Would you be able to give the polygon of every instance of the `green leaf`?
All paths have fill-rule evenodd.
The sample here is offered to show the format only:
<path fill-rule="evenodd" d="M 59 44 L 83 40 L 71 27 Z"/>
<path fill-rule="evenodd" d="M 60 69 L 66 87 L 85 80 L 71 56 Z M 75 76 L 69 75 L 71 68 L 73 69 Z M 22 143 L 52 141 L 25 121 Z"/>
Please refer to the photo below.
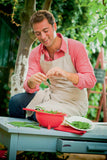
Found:
<path fill-rule="evenodd" d="M 106 35 L 107 34 L 107 30 L 105 30 Z"/>
<path fill-rule="evenodd" d="M 87 43 L 93 42 L 95 40 L 96 36 L 92 36 L 94 37 L 89 37 Z"/>
<path fill-rule="evenodd" d="M 103 42 L 103 35 L 100 31 L 97 35 L 97 37 L 100 43 L 101 46 Z"/>

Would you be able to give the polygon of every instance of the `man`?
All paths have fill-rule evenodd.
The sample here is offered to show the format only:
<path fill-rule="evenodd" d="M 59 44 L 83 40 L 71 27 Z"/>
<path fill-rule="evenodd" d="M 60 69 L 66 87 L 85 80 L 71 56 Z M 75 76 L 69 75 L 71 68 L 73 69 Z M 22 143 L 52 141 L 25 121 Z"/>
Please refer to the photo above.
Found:
<path fill-rule="evenodd" d="M 26 79 L 24 83 L 24 88 L 26 92 L 21 94 L 16 95 L 10 99 L 9 106 L 9 112 L 11 117 L 25 118 L 25 111 L 22 110 L 22 108 L 31 108 L 35 109 L 37 105 L 38 106 L 42 107 L 47 110 L 56 110 L 65 113 L 69 116 L 77 115 L 79 116 L 83 116 L 87 113 L 88 107 L 88 101 L 86 88 L 91 88 L 95 86 L 96 80 L 92 67 L 85 49 L 82 43 L 78 41 L 72 39 L 68 39 L 64 37 L 59 33 L 55 33 L 57 28 L 53 15 L 49 12 L 45 10 L 40 10 L 33 14 L 30 21 L 34 34 L 41 43 L 40 45 L 33 49 L 29 57 L 29 64 L 28 71 Z M 49 79 L 51 83 L 47 89 L 43 90 L 39 90 L 39 86 L 42 82 L 47 83 L 47 79 Z M 31 112 L 27 112 L 28 117 L 35 120 L 35 115 Z"/>

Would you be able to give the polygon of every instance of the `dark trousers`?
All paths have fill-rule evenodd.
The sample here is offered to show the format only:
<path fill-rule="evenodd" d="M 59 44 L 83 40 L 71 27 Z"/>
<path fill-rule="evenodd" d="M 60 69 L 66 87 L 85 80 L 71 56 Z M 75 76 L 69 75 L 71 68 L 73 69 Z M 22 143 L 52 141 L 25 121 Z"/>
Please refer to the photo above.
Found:
<path fill-rule="evenodd" d="M 26 118 L 26 111 L 23 110 L 23 108 L 27 108 L 26 107 L 33 98 L 35 96 L 36 92 L 31 94 L 29 93 L 25 93 L 27 92 L 23 93 L 17 94 L 15 96 L 11 97 L 10 101 L 9 102 L 9 115 L 10 117 L 21 118 Z M 28 117 L 28 119 L 36 121 L 36 118 L 35 113 L 30 117 Z"/>

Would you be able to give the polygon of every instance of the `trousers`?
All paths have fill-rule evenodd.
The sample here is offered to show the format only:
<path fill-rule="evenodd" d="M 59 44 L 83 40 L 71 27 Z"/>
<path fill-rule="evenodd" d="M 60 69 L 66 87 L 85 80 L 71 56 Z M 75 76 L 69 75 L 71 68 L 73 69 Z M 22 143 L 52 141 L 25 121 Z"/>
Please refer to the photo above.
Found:
<path fill-rule="evenodd" d="M 24 93 L 20 93 L 15 95 L 10 98 L 9 103 L 9 115 L 10 117 L 21 118 L 26 118 L 26 111 L 22 109 L 25 108 L 26 108 L 26 107 L 33 98 L 37 92 L 31 94 L 26 92 Z M 37 121 L 36 118 L 35 112 L 34 114 L 33 112 L 32 116 L 28 117 L 29 120 L 32 120 Z"/>

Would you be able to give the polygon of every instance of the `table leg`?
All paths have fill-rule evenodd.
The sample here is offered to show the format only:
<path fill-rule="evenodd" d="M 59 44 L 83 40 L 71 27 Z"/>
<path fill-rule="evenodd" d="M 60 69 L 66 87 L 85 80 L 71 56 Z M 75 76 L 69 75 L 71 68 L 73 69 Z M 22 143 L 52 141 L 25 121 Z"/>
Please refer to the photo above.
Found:
<path fill-rule="evenodd" d="M 16 160 L 17 147 L 18 135 L 19 134 L 12 134 L 10 138 L 10 141 L 8 149 L 8 160 Z"/>

